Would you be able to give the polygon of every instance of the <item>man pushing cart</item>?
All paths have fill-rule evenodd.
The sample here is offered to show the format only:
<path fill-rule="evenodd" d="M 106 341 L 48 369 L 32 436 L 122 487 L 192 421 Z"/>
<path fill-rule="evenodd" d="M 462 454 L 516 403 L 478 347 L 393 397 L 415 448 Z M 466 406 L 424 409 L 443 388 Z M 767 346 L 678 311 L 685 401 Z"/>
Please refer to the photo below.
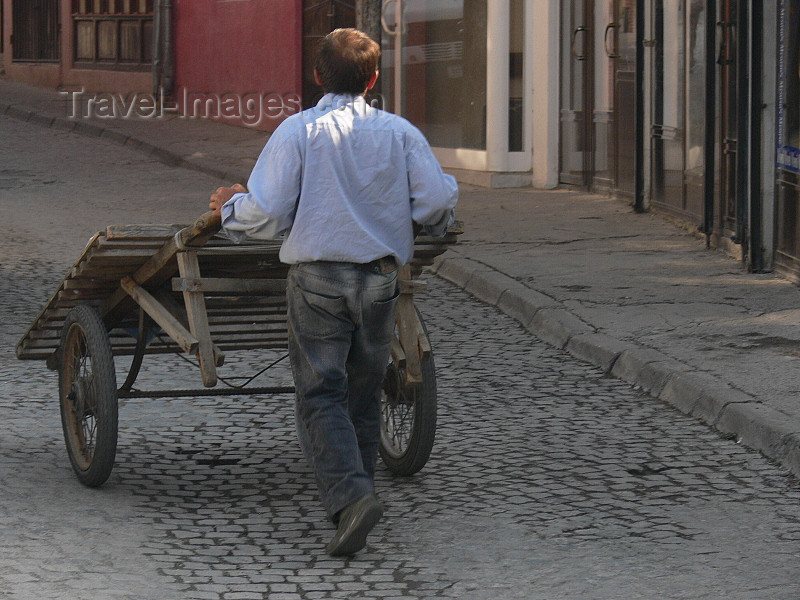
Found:
<path fill-rule="evenodd" d="M 114 462 L 117 430 L 117 397 L 147 395 L 133 387 L 144 355 L 177 350 L 196 355 L 205 387 L 213 389 L 227 350 L 288 347 L 293 376 L 299 442 L 315 473 L 323 505 L 338 529 L 326 549 L 333 556 L 350 555 L 364 547 L 367 536 L 384 512 L 374 493 L 374 471 L 378 453 L 393 472 L 409 475 L 423 467 L 431 451 L 436 419 L 435 375 L 429 340 L 413 303 L 413 293 L 423 287 L 412 278 L 454 239 L 453 212 L 458 193 L 455 180 L 442 172 L 423 135 L 403 118 L 367 106 L 363 96 L 377 81 L 380 48 L 360 31 L 346 29 L 333 31 L 321 41 L 315 74 L 326 93 L 317 106 L 286 119 L 268 140 L 246 187 L 219 188 L 211 197 L 210 212 L 190 226 L 114 226 L 94 237 L 73 269 L 17 347 L 19 358 L 46 358 L 50 367 L 58 370 L 62 423 L 73 468 L 82 482 L 93 487 L 106 481 Z M 132 354 L 130 373 L 118 390 L 113 356 Z M 238 393 L 287 392 L 285 388 L 262 388 Z M 185 395 L 193 392 L 180 390 L 159 395 Z"/>

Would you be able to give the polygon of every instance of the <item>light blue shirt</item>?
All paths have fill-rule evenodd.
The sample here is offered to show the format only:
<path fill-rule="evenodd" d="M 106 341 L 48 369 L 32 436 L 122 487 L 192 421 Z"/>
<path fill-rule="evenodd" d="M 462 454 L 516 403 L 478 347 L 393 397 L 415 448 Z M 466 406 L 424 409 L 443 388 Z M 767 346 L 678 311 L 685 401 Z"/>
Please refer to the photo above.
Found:
<path fill-rule="evenodd" d="M 248 193 L 235 194 L 222 208 L 222 223 L 227 234 L 236 241 L 247 239 L 276 239 L 285 234 L 279 257 L 288 264 L 321 260 L 364 263 L 386 256 L 394 256 L 400 265 L 407 263 L 413 255 L 413 221 L 425 227 L 431 235 L 442 236 L 452 219 L 459 192 L 455 179 L 443 172 L 422 133 L 402 117 L 369 106 L 363 97 L 328 94 L 314 107 L 286 119 L 270 137 L 255 166 L 248 182 Z"/>

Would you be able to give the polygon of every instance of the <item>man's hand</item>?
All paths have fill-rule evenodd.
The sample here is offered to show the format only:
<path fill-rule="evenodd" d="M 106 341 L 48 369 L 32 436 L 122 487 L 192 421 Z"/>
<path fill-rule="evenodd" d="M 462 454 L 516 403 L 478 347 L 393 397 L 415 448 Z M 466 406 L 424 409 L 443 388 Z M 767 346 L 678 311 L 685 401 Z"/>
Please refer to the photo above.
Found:
<path fill-rule="evenodd" d="M 216 214 L 221 214 L 221 208 L 235 193 L 246 193 L 247 189 L 242 185 L 237 183 L 230 187 L 220 187 L 210 196 L 209 208 Z"/>

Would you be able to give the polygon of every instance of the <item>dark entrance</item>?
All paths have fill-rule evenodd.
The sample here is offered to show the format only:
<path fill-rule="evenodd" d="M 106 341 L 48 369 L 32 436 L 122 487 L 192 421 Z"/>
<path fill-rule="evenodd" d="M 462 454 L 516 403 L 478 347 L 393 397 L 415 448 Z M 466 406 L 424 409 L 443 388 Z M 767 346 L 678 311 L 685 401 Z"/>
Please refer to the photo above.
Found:
<path fill-rule="evenodd" d="M 339 28 L 355 27 L 356 19 L 355 14 L 355 0 L 303 0 L 303 109 L 316 105 L 322 95 L 322 89 L 314 82 L 313 71 L 316 56 L 316 49 L 320 39 L 333 30 Z"/>
<path fill-rule="evenodd" d="M 561 4 L 562 78 L 560 117 L 560 181 L 593 190 L 608 190 L 618 195 L 633 196 L 635 168 L 635 123 L 632 117 L 635 109 L 636 2 L 632 0 L 580 0 Z"/>
<path fill-rule="evenodd" d="M 59 0 L 13 0 L 12 9 L 12 44 L 13 48 L 12 59 L 16 61 L 58 61 L 60 57 L 59 35 L 60 31 L 59 12 Z"/>
<path fill-rule="evenodd" d="M 734 238 L 736 234 L 738 205 L 737 198 L 737 146 L 739 122 L 737 118 L 737 96 L 738 14 L 736 0 L 723 0 L 721 7 L 721 18 L 719 25 L 720 48 L 717 62 L 719 66 L 720 84 L 719 92 L 720 104 L 720 132 L 721 148 L 719 213 L 721 217 L 720 227 L 724 236 Z"/>

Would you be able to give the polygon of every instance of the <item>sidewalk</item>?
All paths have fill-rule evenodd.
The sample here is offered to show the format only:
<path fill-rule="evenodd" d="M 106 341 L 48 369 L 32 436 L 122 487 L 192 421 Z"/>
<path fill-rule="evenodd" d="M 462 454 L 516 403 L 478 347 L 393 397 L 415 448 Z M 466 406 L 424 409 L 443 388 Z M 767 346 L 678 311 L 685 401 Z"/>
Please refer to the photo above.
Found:
<path fill-rule="evenodd" d="M 458 212 L 467 229 L 459 242 L 434 268 L 437 274 L 507 313 L 540 338 L 627 381 L 776 460 L 800 477 L 800 288 L 776 276 L 747 274 L 736 261 L 719 252 L 707 251 L 701 241 L 655 214 L 635 214 L 625 203 L 603 197 L 567 191 L 492 190 L 463 186 Z M 164 161 L 244 184 L 267 134 L 205 121 L 172 118 L 161 121 L 89 120 L 73 121 L 66 118 L 66 99 L 53 92 L 0 80 L 0 114 L 109 139 L 152 154 Z"/>
<path fill-rule="evenodd" d="M 268 133 L 241 127 L 235 127 L 208 120 L 181 118 L 173 114 L 165 114 L 163 118 L 115 119 L 98 117 L 73 119 L 69 118 L 74 109 L 71 95 L 0 79 L 0 114 L 37 123 L 43 126 L 69 130 L 85 135 L 102 137 L 119 144 L 128 146 L 150 154 L 168 164 L 197 170 L 222 179 L 245 184 L 260 152 L 268 138 Z"/>

